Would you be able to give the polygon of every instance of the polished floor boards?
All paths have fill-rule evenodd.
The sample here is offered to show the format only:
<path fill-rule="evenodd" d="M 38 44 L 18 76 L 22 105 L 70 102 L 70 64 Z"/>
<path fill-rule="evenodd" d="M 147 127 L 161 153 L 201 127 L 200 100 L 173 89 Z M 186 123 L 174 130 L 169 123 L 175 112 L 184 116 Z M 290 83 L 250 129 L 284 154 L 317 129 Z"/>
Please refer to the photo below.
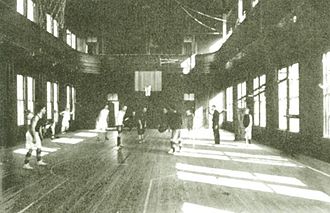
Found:
<path fill-rule="evenodd" d="M 34 157 L 31 161 L 34 170 L 26 170 L 22 169 L 25 151 L 22 146 L 1 150 L 0 181 L 2 188 L 0 192 L 0 212 L 108 212 L 121 213 L 125 212 L 154 213 L 160 212 L 171 213 L 199 213 L 210 212 L 214 213 L 239 212 L 330 212 L 330 165 L 307 157 L 290 158 L 271 148 L 256 144 L 247 145 L 242 142 L 234 141 L 232 133 L 221 131 L 221 145 L 214 145 L 211 130 L 197 130 L 193 133 L 183 132 L 183 150 L 173 155 L 168 154 L 169 146 L 169 133 L 159 133 L 154 130 L 148 130 L 146 134 L 146 143 L 139 144 L 136 139 L 137 135 L 136 131 L 124 131 L 123 136 L 123 148 L 119 149 L 115 146 L 116 136 L 114 132 L 109 132 L 109 141 L 97 140 L 98 132 L 87 130 L 62 135 L 57 139 L 44 141 L 43 159 L 49 164 L 44 167 L 37 166 Z"/>

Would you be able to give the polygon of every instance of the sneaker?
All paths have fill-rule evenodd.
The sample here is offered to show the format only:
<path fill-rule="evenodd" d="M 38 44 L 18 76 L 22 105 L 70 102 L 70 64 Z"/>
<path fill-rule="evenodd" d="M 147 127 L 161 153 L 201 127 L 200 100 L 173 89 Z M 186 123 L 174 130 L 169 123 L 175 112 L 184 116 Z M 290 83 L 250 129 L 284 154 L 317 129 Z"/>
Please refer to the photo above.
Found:
<path fill-rule="evenodd" d="M 55 136 L 51 136 L 51 140 L 55 139 Z"/>
<path fill-rule="evenodd" d="M 32 170 L 34 168 L 29 165 L 31 164 L 24 164 L 23 168 L 25 169 Z"/>
<path fill-rule="evenodd" d="M 168 152 L 168 154 L 174 154 L 175 150 L 176 149 L 171 148 Z"/>
<path fill-rule="evenodd" d="M 37 162 L 37 165 L 42 166 L 44 166 L 48 164 L 46 163 L 41 160 Z"/>
<path fill-rule="evenodd" d="M 124 147 L 124 145 L 120 144 L 119 147 Z"/>

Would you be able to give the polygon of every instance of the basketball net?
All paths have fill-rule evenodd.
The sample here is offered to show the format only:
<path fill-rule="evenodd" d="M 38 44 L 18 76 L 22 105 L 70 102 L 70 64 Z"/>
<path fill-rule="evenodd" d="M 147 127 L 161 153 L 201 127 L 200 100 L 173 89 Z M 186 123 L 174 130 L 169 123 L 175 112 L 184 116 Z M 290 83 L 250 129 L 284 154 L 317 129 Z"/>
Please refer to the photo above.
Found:
<path fill-rule="evenodd" d="M 151 85 L 147 85 L 149 86 L 145 86 L 145 96 L 150 96 L 151 94 Z"/>

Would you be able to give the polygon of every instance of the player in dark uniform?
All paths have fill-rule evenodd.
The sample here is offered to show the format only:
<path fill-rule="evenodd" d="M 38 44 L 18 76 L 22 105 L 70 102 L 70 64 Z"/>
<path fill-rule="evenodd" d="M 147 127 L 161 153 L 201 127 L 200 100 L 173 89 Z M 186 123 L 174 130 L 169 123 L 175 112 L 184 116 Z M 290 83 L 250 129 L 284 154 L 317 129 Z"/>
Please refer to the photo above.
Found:
<path fill-rule="evenodd" d="M 137 129 L 138 133 L 138 137 L 139 143 L 143 143 L 144 141 L 144 135 L 147 124 L 147 117 L 146 113 L 147 111 L 147 107 L 144 107 L 142 111 L 138 116 L 138 125 Z"/>
<path fill-rule="evenodd" d="M 44 122 L 42 119 L 46 112 L 46 107 L 42 106 L 37 109 L 38 110 L 31 120 L 31 124 L 28 127 L 28 129 L 26 133 L 26 149 L 28 149 L 28 151 L 25 157 L 23 169 L 33 169 L 30 165 L 29 163 L 32 152 L 34 147 L 36 148 L 37 158 L 37 165 L 47 165 L 46 163 L 42 161 L 41 156 L 41 152 L 43 136 L 42 134 Z"/>
<path fill-rule="evenodd" d="M 181 141 L 181 133 L 182 121 L 182 117 L 180 113 L 179 114 L 175 108 L 173 108 L 169 114 L 168 119 L 168 123 L 171 130 L 171 139 L 170 143 L 171 145 L 171 149 L 167 152 L 170 154 L 172 154 L 177 151 L 180 151 L 182 146 Z M 178 144 L 178 150 L 176 147 Z"/>

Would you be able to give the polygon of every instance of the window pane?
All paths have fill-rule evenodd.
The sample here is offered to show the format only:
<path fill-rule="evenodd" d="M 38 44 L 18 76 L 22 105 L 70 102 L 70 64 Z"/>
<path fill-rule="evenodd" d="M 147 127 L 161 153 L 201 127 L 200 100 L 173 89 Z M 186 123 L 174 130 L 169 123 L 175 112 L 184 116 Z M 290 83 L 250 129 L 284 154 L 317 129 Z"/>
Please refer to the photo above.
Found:
<path fill-rule="evenodd" d="M 259 86 L 265 85 L 266 83 L 266 75 L 262 75 L 261 77 L 260 75 L 260 82 Z"/>
<path fill-rule="evenodd" d="M 241 97 L 242 92 L 241 91 L 241 84 L 238 84 L 237 87 L 237 98 L 240 99 Z"/>
<path fill-rule="evenodd" d="M 47 82 L 47 102 L 51 102 L 51 83 L 49 82 Z"/>
<path fill-rule="evenodd" d="M 53 35 L 58 38 L 59 36 L 59 28 L 58 30 L 59 25 L 57 21 L 54 19 L 53 22 Z"/>
<path fill-rule="evenodd" d="M 299 98 L 297 97 L 298 98 L 293 98 L 289 100 L 289 114 L 292 115 L 299 115 Z"/>
<path fill-rule="evenodd" d="M 254 125 L 259 126 L 259 98 L 260 97 L 256 96 L 254 98 Z"/>
<path fill-rule="evenodd" d="M 17 125 L 20 126 L 24 125 L 24 101 L 22 100 L 18 100 L 17 103 Z"/>
<path fill-rule="evenodd" d="M 73 45 L 72 44 L 71 33 L 69 30 L 66 30 L 67 36 L 66 37 L 66 41 L 69 46 Z"/>
<path fill-rule="evenodd" d="M 27 100 L 29 101 L 33 101 L 34 99 L 34 82 L 33 78 L 29 77 L 27 77 Z"/>
<path fill-rule="evenodd" d="M 54 88 L 53 90 L 54 94 L 54 102 L 58 102 L 58 87 L 57 83 L 55 83 L 53 84 Z"/>
<path fill-rule="evenodd" d="M 24 98 L 24 79 L 22 75 L 17 75 L 17 99 L 19 100 L 23 100 Z"/>
<path fill-rule="evenodd" d="M 290 132 L 294 132 L 298 133 L 300 129 L 299 124 L 300 126 L 300 120 L 297 118 L 290 118 L 289 123 L 290 126 L 289 129 Z"/>
<path fill-rule="evenodd" d="M 287 78 L 287 68 L 282 68 L 284 69 L 279 70 L 278 75 L 278 79 L 279 81 L 283 80 Z"/>
<path fill-rule="evenodd" d="M 230 87 L 226 89 L 226 107 L 227 111 L 226 113 L 227 117 L 227 121 L 233 121 L 233 87 Z"/>
<path fill-rule="evenodd" d="M 279 100 L 279 129 L 286 130 L 287 128 L 287 117 L 285 117 L 287 113 L 287 103 L 286 99 L 282 99 L 284 100 Z"/>
<path fill-rule="evenodd" d="M 76 98 L 75 89 L 76 88 L 72 87 L 72 110 L 73 114 L 72 115 L 72 119 L 75 120 L 75 110 Z"/>
<path fill-rule="evenodd" d="M 28 101 L 28 110 L 31 110 L 29 111 L 34 112 L 34 102 L 32 101 Z"/>
<path fill-rule="evenodd" d="M 278 88 L 278 92 L 279 100 L 282 100 L 287 98 L 287 83 L 288 82 L 284 81 L 280 83 L 279 82 Z"/>
<path fill-rule="evenodd" d="M 259 0 L 253 0 L 252 3 L 252 7 L 255 7 L 259 2 Z"/>
<path fill-rule="evenodd" d="M 27 0 L 27 18 L 32 21 L 34 22 L 35 21 L 34 18 L 34 4 L 32 0 Z"/>
<path fill-rule="evenodd" d="M 289 69 L 289 78 L 292 79 L 299 79 L 299 66 L 297 62 L 296 64 L 292 65 Z"/>
<path fill-rule="evenodd" d="M 243 82 L 242 85 L 242 97 L 246 96 L 246 82 Z"/>
<path fill-rule="evenodd" d="M 72 37 L 71 47 L 74 49 L 76 49 L 76 35 L 74 34 L 72 34 L 71 39 Z"/>
<path fill-rule="evenodd" d="M 330 137 L 330 91 L 329 87 L 330 81 L 330 74 L 329 76 L 330 68 L 330 52 L 327 52 L 329 53 L 323 55 L 323 61 L 322 59 L 323 65 L 323 110 L 323 122 L 324 120 L 323 133 L 324 137 Z"/>
<path fill-rule="evenodd" d="M 52 103 L 51 102 L 47 102 L 47 119 L 51 119 L 52 117 Z"/>
<path fill-rule="evenodd" d="M 253 89 L 256 90 L 259 86 L 259 78 L 258 77 L 254 79 L 253 82 Z"/>
<path fill-rule="evenodd" d="M 70 91 L 70 87 L 68 85 L 66 88 L 67 95 L 66 100 L 66 107 L 70 109 L 71 105 L 70 99 L 71 99 Z"/>
<path fill-rule="evenodd" d="M 262 127 L 266 127 L 266 100 L 265 93 L 261 93 L 260 96 L 260 126 Z"/>
<path fill-rule="evenodd" d="M 24 15 L 24 0 L 17 0 L 16 11 L 22 15 Z"/>
<path fill-rule="evenodd" d="M 52 28 L 53 20 L 51 16 L 52 15 L 46 14 L 46 23 L 47 27 L 45 28 L 47 28 L 47 32 L 48 32 L 52 34 Z"/>

